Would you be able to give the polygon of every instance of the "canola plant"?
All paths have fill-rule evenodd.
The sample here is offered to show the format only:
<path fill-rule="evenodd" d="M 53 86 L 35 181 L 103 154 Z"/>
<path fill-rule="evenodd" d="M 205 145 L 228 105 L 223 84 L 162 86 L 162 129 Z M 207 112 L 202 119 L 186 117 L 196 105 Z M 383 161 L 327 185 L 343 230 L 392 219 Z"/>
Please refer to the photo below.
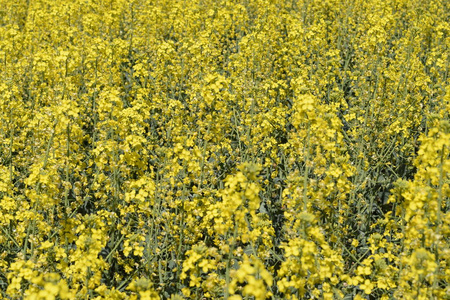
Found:
<path fill-rule="evenodd" d="M 441 0 L 217 0 L 0 0 L 0 299 L 304 299 L 450 299 L 450 77 L 450 2 Z"/>

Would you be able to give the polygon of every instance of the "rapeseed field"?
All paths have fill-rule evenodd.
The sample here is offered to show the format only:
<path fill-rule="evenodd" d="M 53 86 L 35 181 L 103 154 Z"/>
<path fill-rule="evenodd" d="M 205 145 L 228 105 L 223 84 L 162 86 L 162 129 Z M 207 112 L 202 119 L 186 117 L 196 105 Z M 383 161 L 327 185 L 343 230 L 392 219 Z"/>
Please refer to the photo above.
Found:
<path fill-rule="evenodd" d="M 0 0 L 0 299 L 231 299 L 384 299 L 450 299 L 450 2 L 445 0 L 5 0 Z"/>

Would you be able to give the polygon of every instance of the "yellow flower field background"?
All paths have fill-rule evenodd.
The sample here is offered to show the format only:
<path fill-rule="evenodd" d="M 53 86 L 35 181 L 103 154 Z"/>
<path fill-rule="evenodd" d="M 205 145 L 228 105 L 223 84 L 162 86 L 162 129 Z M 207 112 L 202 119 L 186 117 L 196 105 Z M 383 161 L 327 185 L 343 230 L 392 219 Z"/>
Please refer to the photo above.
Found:
<path fill-rule="evenodd" d="M 0 0 L 0 290 L 2 299 L 421 299 L 450 299 L 450 121 L 450 2 L 443 0 L 190 0 Z"/>

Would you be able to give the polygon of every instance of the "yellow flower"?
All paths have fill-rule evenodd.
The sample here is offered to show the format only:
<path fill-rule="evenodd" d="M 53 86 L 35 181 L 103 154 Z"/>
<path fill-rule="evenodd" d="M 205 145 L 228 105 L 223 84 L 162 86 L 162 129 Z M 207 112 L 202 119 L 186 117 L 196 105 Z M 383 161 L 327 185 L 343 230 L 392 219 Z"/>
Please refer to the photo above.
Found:
<path fill-rule="evenodd" d="M 359 287 L 363 290 L 365 294 L 371 294 L 372 290 L 376 287 L 375 286 L 369 279 L 366 279 L 363 284 L 360 284 Z"/>

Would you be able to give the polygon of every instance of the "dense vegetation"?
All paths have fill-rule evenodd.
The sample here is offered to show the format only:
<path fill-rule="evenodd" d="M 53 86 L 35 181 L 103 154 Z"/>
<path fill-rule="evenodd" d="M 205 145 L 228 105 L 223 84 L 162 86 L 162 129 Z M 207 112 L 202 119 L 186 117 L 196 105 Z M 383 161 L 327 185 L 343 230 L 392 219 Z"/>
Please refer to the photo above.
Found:
<path fill-rule="evenodd" d="M 450 299 L 450 184 L 450 2 L 443 0 L 244 0 L 234 1 L 196 0 L 0 0 L 0 291 L 3 299 Z"/>

